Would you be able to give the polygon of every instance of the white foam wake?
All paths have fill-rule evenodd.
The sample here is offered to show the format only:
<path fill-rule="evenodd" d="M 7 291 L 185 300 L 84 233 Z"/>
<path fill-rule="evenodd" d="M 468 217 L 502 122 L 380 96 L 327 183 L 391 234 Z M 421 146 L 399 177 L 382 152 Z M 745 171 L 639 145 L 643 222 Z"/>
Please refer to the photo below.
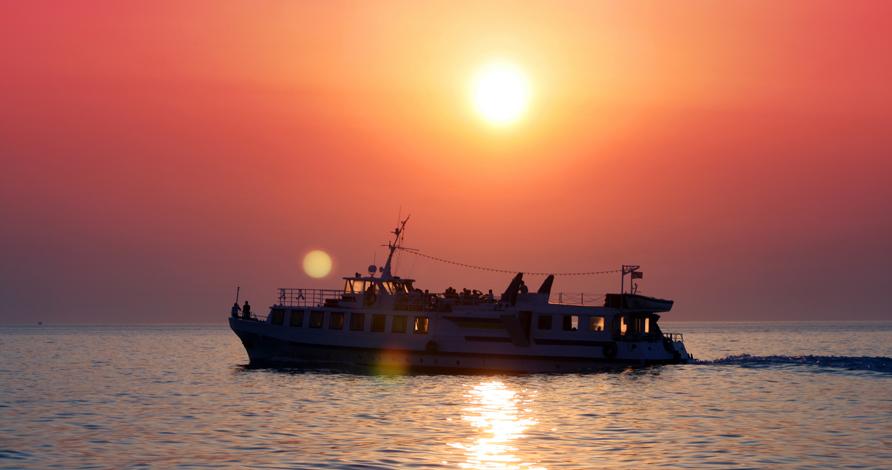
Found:
<path fill-rule="evenodd" d="M 874 357 L 864 356 L 860 357 L 807 355 L 799 356 L 755 356 L 746 354 L 723 357 L 715 360 L 696 361 L 697 364 L 717 364 L 750 365 L 795 364 L 813 365 L 854 370 L 874 371 L 892 373 L 892 358 L 884 357 Z"/>

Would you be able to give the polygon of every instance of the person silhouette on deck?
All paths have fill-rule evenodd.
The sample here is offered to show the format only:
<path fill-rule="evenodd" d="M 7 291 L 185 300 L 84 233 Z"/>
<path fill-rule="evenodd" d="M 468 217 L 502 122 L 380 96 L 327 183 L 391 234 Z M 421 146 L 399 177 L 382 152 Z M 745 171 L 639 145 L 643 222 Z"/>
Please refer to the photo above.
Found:
<path fill-rule="evenodd" d="M 522 282 L 521 280 L 519 289 L 521 294 L 527 294 L 528 292 L 528 288 L 523 281 Z"/>
<path fill-rule="evenodd" d="M 238 302 L 235 302 L 231 310 L 231 316 L 234 318 L 238 318 L 239 314 L 241 310 L 237 303 Z"/>
<path fill-rule="evenodd" d="M 242 309 L 243 318 L 245 319 L 249 319 L 251 314 L 250 310 L 250 306 L 247 300 L 245 303 Z"/>

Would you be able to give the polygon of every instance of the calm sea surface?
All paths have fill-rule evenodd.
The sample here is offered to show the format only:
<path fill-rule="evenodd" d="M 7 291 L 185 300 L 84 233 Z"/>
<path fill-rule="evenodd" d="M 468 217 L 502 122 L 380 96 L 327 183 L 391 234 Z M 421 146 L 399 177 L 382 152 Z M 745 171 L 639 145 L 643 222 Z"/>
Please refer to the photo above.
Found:
<path fill-rule="evenodd" d="M 0 468 L 52 469 L 159 468 L 333 468 L 337 469 L 454 468 L 504 469 L 627 468 L 892 469 L 892 322 L 847 323 L 664 323 L 663 331 L 683 333 L 690 352 L 701 361 L 695 364 L 585 374 L 506 376 L 376 375 L 365 370 L 248 369 L 245 351 L 227 326 L 0 326 Z"/>

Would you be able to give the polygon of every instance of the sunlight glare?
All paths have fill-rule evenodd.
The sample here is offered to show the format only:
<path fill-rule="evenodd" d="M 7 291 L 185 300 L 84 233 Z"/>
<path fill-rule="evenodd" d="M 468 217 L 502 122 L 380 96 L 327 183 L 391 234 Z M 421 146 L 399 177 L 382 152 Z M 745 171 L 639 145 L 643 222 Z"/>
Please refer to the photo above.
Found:
<path fill-rule="evenodd" d="M 517 406 L 531 403 L 534 395 L 526 397 L 505 387 L 503 383 L 494 381 L 489 383 L 485 382 L 475 386 L 466 397 L 472 406 L 463 410 L 462 420 L 469 422 L 484 435 L 478 438 L 467 438 L 474 443 L 451 443 L 450 447 L 465 450 L 466 462 L 459 463 L 460 467 L 468 469 L 490 469 L 495 468 L 507 470 L 547 470 L 524 461 L 514 453 L 519 450 L 511 444 L 518 439 L 524 436 L 524 430 L 538 423 L 536 419 L 526 416 L 533 411 Z"/>
<path fill-rule="evenodd" d="M 502 125 L 514 122 L 521 116 L 527 105 L 529 92 L 524 75 L 516 68 L 506 65 L 499 65 L 488 68 L 481 74 L 474 87 L 474 100 L 477 110 L 484 118 L 492 123 Z"/>

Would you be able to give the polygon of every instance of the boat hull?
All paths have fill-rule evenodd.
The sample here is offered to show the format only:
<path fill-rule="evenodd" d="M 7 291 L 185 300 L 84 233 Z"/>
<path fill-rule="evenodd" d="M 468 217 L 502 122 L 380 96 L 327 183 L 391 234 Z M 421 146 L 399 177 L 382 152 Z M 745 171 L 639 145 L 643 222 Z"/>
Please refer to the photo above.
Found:
<path fill-rule="evenodd" d="M 344 364 L 361 366 L 387 372 L 413 371 L 454 374 L 475 373 L 504 373 L 515 374 L 605 370 L 663 364 L 675 364 L 687 362 L 687 354 L 671 354 L 664 350 L 662 344 L 651 342 L 639 352 L 638 345 L 620 343 L 621 353 L 613 358 L 604 357 L 600 347 L 565 347 L 566 351 L 559 352 L 559 347 L 519 348 L 511 344 L 486 344 L 470 349 L 463 343 L 461 351 L 451 350 L 449 341 L 438 341 L 441 349 L 432 351 L 424 347 L 424 343 L 416 342 L 415 347 L 383 340 L 378 344 L 367 342 L 324 344 L 307 342 L 304 338 L 283 336 L 276 327 L 263 323 L 231 319 L 231 327 L 244 346 L 252 365 L 301 364 Z M 657 349 L 659 354 L 643 354 L 646 347 Z"/>

